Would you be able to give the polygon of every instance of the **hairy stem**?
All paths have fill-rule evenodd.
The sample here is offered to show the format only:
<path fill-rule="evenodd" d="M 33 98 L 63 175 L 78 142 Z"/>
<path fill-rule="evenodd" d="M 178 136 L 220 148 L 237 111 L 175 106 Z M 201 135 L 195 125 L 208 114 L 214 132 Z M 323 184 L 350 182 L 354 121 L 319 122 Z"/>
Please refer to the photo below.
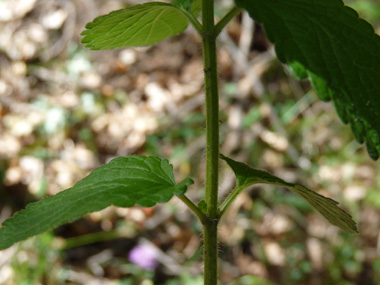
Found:
<path fill-rule="evenodd" d="M 217 244 L 218 240 L 217 235 L 217 228 L 218 224 L 217 220 L 213 220 L 215 221 L 211 221 L 203 226 L 204 244 L 204 285 L 214 285 L 218 284 L 218 257 Z"/>
<path fill-rule="evenodd" d="M 208 223 L 204 224 L 204 284 L 209 285 L 217 284 L 218 269 L 217 256 L 217 231 L 218 209 L 218 172 L 219 150 L 219 106 L 218 89 L 217 66 L 216 39 L 214 20 L 214 0 L 202 0 L 202 22 L 203 26 L 202 35 L 202 44 L 204 64 L 204 74 L 206 101 L 206 133 L 207 137 L 206 148 L 206 189 L 205 200 L 207 204 L 207 215 L 209 219 Z"/>

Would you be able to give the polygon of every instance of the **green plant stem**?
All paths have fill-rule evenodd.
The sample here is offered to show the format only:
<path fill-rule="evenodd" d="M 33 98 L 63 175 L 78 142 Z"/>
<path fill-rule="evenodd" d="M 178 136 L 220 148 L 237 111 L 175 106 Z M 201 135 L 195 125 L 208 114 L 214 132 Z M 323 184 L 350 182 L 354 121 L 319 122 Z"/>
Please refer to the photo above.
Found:
<path fill-rule="evenodd" d="M 204 72 L 206 103 L 206 134 L 207 138 L 206 147 L 206 158 L 207 162 L 206 171 L 206 193 L 207 213 L 210 219 L 216 219 L 218 215 L 218 172 L 219 150 L 219 102 L 218 89 L 217 66 L 216 41 L 216 37 L 214 33 L 213 10 L 213 0 L 203 0 L 203 23 L 202 42 L 204 62 Z"/>
<path fill-rule="evenodd" d="M 217 227 L 218 223 L 216 219 L 215 221 L 211 221 L 203 226 L 204 246 L 204 285 L 214 285 L 218 284 L 218 250 L 217 246 L 218 242 L 217 231 Z"/>
<path fill-rule="evenodd" d="M 217 66 L 216 40 L 214 20 L 214 0 L 202 0 L 202 23 L 203 27 L 202 34 L 202 44 L 204 64 L 204 73 L 206 101 L 206 134 L 207 138 L 206 145 L 206 189 L 205 200 L 207 204 L 207 214 L 209 221 L 203 226 L 204 236 L 204 284 L 209 285 L 217 284 L 218 267 L 217 256 L 218 252 L 217 245 L 217 233 L 218 209 L 218 172 L 219 150 L 219 104 L 218 89 Z"/>
<path fill-rule="evenodd" d="M 238 7 L 233 7 L 215 26 L 214 34 L 215 33 L 216 37 L 230 21 L 241 12 L 244 10 Z"/>
<path fill-rule="evenodd" d="M 177 196 L 180 200 L 186 204 L 190 209 L 199 219 L 203 225 L 207 223 L 208 221 L 208 219 L 206 215 L 190 200 L 184 195 L 180 195 L 182 196 Z"/>

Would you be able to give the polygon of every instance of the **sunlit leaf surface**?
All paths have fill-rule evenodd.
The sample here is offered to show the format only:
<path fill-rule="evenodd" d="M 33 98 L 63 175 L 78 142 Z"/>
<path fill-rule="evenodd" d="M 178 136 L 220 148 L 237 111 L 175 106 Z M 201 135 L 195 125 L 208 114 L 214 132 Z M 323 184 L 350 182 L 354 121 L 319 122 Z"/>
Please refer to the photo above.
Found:
<path fill-rule="evenodd" d="M 169 37 L 179 34 L 185 30 L 188 25 L 188 20 L 183 14 L 177 6 L 166 3 L 158 2 L 145 3 L 147 4 L 136 5 L 125 9 L 114 11 L 107 15 L 101 16 L 86 25 L 86 30 L 82 32 L 83 37 L 82 42 L 87 47 L 95 50 L 104 49 L 113 49 L 125 47 L 140 46 L 145 46 L 152 45 Z"/>
<path fill-rule="evenodd" d="M 177 185 L 175 182 L 172 167 L 166 159 L 162 160 L 156 157 L 135 156 L 117 158 L 106 164 L 94 170 L 91 174 L 80 181 L 71 188 L 37 202 L 29 204 L 26 209 L 16 213 L 13 217 L 5 221 L 0 229 L 0 249 L 7 248 L 14 243 L 44 232 L 50 229 L 75 220 L 89 213 L 101 210 L 112 205 L 119 207 L 130 207 L 136 205 L 151 207 L 158 203 L 168 202 L 175 195 L 182 195 L 187 190 L 187 186 L 193 183 L 192 179 L 187 179 Z"/>

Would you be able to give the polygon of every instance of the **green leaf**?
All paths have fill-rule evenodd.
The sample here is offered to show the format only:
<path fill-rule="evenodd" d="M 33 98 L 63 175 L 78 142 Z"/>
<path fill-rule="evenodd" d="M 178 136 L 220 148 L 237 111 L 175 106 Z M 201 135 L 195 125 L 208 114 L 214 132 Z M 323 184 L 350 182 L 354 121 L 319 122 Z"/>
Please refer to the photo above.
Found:
<path fill-rule="evenodd" d="M 198 17 L 200 12 L 202 9 L 202 0 L 193 0 L 192 5 L 192 12 L 195 17 Z"/>
<path fill-rule="evenodd" d="M 380 148 L 380 100 L 380 37 L 375 34 L 371 25 L 358 17 L 357 13 L 352 9 L 344 5 L 341 0 L 235 0 L 236 4 L 249 12 L 252 18 L 263 24 L 268 37 L 275 45 L 277 55 L 280 61 L 289 65 L 296 73 L 297 77 L 303 77 L 306 71 L 321 100 L 332 99 L 338 114 L 345 123 L 350 123 L 356 138 L 359 142 L 366 142 L 368 151 L 371 157 L 376 160 L 379 156 Z"/>
<path fill-rule="evenodd" d="M 201 200 L 198 204 L 199 205 L 197 205 L 200 210 L 203 212 L 201 213 L 207 214 L 207 202 L 206 204 L 205 200 Z"/>
<path fill-rule="evenodd" d="M 171 5 L 177 6 L 182 8 L 189 12 L 191 12 L 197 18 L 201 10 L 202 2 L 201 0 L 176 0 L 171 2 Z"/>
<path fill-rule="evenodd" d="M 338 202 L 323 196 L 299 184 L 289 183 L 265 171 L 254 169 L 240 162 L 235 161 L 222 155 L 221 158 L 227 162 L 234 172 L 237 178 L 237 187 L 238 193 L 250 186 L 259 183 L 277 185 L 286 187 L 294 193 L 302 198 L 312 206 L 316 210 L 320 213 L 332 224 L 351 233 L 358 233 L 357 228 L 355 223 L 350 215 L 337 206 Z"/>
<path fill-rule="evenodd" d="M 187 179 L 177 185 L 175 182 L 172 167 L 166 159 L 162 160 L 156 157 L 134 156 L 117 158 L 94 170 L 91 174 L 80 181 L 71 188 L 37 202 L 29 204 L 25 209 L 17 213 L 11 218 L 5 221 L 0 229 L 0 249 L 6 248 L 17 242 L 41 233 L 58 226 L 75 220 L 89 213 L 101 210 L 112 205 L 119 207 L 131 207 L 135 205 L 146 207 L 151 207 L 158 203 L 168 202 L 174 195 L 182 195 L 187 190 L 187 186 L 193 183 L 192 179 Z"/>
<path fill-rule="evenodd" d="M 94 50 L 105 49 L 113 49 L 125 47 L 140 46 L 145 46 L 152 45 L 169 37 L 179 34 L 185 30 L 189 22 L 187 18 L 183 13 L 179 7 L 168 3 L 158 2 L 150 2 L 111 12 L 110 14 L 101 16 L 86 25 L 86 30 L 82 32 L 83 37 L 82 42 L 87 47 Z"/>

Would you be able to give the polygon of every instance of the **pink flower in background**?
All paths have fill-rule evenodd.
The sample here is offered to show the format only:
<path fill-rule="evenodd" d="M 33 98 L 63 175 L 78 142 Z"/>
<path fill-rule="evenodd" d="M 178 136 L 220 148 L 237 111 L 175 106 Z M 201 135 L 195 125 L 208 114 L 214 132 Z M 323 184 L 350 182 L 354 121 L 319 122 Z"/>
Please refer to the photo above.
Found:
<path fill-rule="evenodd" d="M 157 249 L 153 246 L 149 244 L 140 244 L 142 245 L 138 245 L 131 250 L 129 254 L 129 259 L 131 263 L 133 263 L 146 270 L 151 270 L 155 269 L 158 264 L 158 253 Z"/>

